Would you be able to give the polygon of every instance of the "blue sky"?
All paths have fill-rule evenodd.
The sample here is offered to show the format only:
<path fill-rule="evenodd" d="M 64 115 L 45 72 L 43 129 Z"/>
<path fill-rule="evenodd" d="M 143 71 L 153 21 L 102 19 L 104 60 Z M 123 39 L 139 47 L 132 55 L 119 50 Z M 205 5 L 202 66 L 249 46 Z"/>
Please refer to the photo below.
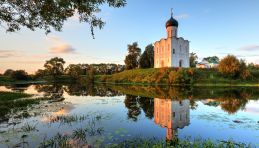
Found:
<path fill-rule="evenodd" d="M 228 54 L 233 54 L 240 58 L 246 59 L 246 61 L 259 64 L 259 13 L 258 8 L 259 4 L 258 0 L 192 0 L 128 0 L 126 7 L 117 9 L 110 8 L 106 6 L 102 6 L 102 10 L 99 15 L 106 21 L 105 27 L 101 30 L 95 30 L 95 35 L 96 39 L 92 39 L 89 24 L 79 23 L 76 16 L 70 19 L 66 22 L 62 32 L 52 32 L 46 36 L 44 31 L 38 30 L 34 32 L 24 29 L 16 33 L 6 33 L 4 29 L 0 27 L 0 73 L 8 68 L 17 69 L 24 69 L 31 73 L 43 66 L 44 62 L 52 57 L 58 56 L 64 58 L 68 64 L 73 63 L 116 63 L 123 64 L 124 59 L 127 52 L 127 44 L 137 41 L 140 47 L 144 50 L 145 46 L 158 40 L 166 36 L 165 23 L 170 18 L 170 8 L 174 8 L 174 16 L 179 22 L 178 36 L 184 37 L 190 41 L 190 51 L 197 53 L 200 61 L 204 57 L 216 55 L 222 58 Z"/>

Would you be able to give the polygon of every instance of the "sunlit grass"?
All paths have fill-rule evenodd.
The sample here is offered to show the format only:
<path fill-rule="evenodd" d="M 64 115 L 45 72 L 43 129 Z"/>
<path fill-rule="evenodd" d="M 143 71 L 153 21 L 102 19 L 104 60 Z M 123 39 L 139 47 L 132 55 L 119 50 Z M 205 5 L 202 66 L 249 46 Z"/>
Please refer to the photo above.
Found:
<path fill-rule="evenodd" d="M 134 138 L 132 139 L 126 140 L 116 144 L 110 144 L 105 147 L 112 148 L 129 148 L 134 147 L 153 148 L 247 148 L 254 147 L 254 146 L 241 143 L 237 143 L 231 140 L 226 141 L 222 141 L 218 140 L 219 141 L 213 141 L 209 139 L 205 140 L 199 139 L 191 140 L 187 138 L 185 139 L 179 140 L 181 139 L 176 139 L 169 141 L 164 141 L 158 140 L 154 138 L 150 139 L 138 138 Z"/>
<path fill-rule="evenodd" d="M 10 92 L 6 92 L 0 91 L 0 102 L 5 101 L 9 101 L 18 99 L 23 98 L 31 97 L 33 95 L 29 94 L 23 93 Z"/>
<path fill-rule="evenodd" d="M 171 84 L 169 76 L 171 72 L 177 70 L 174 68 L 162 68 L 160 69 L 156 68 L 152 68 L 148 69 L 141 69 L 127 70 L 120 73 L 118 73 L 111 75 L 100 75 L 95 77 L 95 82 L 98 83 L 98 82 L 122 84 L 142 84 L 140 85 L 147 84 L 160 84 L 169 85 L 167 84 L 174 85 L 178 85 L 180 84 L 176 83 Z M 190 83 L 186 83 L 186 85 L 190 85 L 191 84 L 199 86 L 233 86 L 233 85 L 238 86 L 259 86 L 259 77 L 258 72 L 252 72 L 253 76 L 249 79 L 248 80 L 244 80 L 239 78 L 233 79 L 235 78 L 229 78 L 224 76 L 214 69 L 192 69 L 193 71 L 193 79 Z M 191 70 L 189 69 L 185 69 L 186 71 Z"/>

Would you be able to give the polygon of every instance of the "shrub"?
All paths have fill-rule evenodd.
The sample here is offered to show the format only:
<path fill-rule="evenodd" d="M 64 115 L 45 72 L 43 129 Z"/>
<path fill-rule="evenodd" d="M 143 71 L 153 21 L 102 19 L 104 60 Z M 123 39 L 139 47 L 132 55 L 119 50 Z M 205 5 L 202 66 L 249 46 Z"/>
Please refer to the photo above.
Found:
<path fill-rule="evenodd" d="M 251 75 L 250 71 L 247 69 L 240 72 L 240 77 L 245 80 L 246 79 L 250 77 Z"/>
<path fill-rule="evenodd" d="M 218 68 L 219 72 L 226 76 L 234 77 L 238 76 L 238 75 L 240 71 L 240 63 L 238 59 L 233 55 L 229 55 L 227 56 L 220 61 Z"/>
<path fill-rule="evenodd" d="M 10 77 L 14 71 L 15 70 L 9 69 L 8 69 L 2 74 L 5 76 L 9 76 Z"/>
<path fill-rule="evenodd" d="M 192 84 L 193 80 L 192 80 L 193 78 L 192 77 L 194 73 L 195 72 L 191 69 L 185 70 L 187 69 L 179 69 L 177 70 L 178 69 L 171 71 L 169 74 L 169 83 L 172 84 Z"/>
<path fill-rule="evenodd" d="M 14 71 L 11 75 L 11 79 L 12 78 L 16 80 L 28 80 L 29 76 L 28 76 L 27 72 L 26 72 L 23 70 L 18 70 Z"/>

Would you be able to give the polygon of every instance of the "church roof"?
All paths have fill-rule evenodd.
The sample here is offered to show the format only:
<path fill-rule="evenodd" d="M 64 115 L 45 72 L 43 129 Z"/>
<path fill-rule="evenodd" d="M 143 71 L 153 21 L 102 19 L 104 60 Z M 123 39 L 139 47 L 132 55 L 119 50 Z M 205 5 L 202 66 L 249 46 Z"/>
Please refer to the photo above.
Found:
<path fill-rule="evenodd" d="M 166 23 L 166 28 L 170 26 L 178 27 L 178 21 L 171 16 L 171 17 Z"/>

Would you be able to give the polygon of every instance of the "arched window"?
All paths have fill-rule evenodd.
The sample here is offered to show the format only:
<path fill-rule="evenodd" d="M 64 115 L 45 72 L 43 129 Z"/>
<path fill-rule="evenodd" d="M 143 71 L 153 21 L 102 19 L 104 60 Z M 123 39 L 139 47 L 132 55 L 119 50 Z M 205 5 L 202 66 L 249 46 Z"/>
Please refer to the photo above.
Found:
<path fill-rule="evenodd" d="M 173 49 L 173 54 L 175 54 L 175 49 Z"/>

